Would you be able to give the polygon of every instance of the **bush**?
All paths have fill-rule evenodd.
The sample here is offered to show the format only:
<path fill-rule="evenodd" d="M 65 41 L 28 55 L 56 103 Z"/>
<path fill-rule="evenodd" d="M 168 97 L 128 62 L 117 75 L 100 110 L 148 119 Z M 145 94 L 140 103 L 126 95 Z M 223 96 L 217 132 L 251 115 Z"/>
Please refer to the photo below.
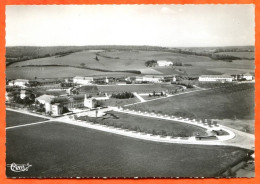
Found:
<path fill-rule="evenodd" d="M 122 92 L 124 93 L 112 94 L 111 98 L 112 97 L 113 98 L 122 99 L 126 99 L 133 98 L 134 97 L 133 93 L 129 92 Z"/>
<path fill-rule="evenodd" d="M 155 60 L 148 60 L 150 61 L 146 61 L 145 64 L 146 67 L 153 67 L 157 65 L 157 61 Z"/>

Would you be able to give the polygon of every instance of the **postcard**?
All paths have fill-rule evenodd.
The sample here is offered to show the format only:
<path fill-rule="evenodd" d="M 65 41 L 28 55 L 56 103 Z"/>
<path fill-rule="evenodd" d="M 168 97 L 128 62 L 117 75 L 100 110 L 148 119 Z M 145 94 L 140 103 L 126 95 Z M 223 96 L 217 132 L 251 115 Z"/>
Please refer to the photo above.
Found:
<path fill-rule="evenodd" d="M 5 90 L 6 118 L 6 178 L 77 178 L 234 178 L 238 177 L 249 178 L 255 177 L 255 24 L 255 5 L 251 4 L 190 4 L 178 5 L 174 4 L 152 5 L 6 5 L 6 86 Z"/>

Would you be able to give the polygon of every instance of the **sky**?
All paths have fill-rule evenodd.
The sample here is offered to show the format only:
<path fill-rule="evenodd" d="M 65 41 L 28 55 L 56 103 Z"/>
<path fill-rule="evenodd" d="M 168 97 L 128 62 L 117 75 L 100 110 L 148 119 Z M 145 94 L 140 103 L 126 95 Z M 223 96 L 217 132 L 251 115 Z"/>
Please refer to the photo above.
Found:
<path fill-rule="evenodd" d="M 93 45 L 146 45 L 170 47 L 196 47 L 219 46 L 233 46 L 254 45 L 255 41 L 254 5 L 8 5 L 6 8 L 6 46 L 70 46 Z"/>

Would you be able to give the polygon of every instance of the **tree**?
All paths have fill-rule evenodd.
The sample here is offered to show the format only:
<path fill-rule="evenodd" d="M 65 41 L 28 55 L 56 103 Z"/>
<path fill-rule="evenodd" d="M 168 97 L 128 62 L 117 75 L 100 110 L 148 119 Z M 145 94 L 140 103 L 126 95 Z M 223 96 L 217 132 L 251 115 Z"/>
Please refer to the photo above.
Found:
<path fill-rule="evenodd" d="M 161 96 L 165 95 L 163 93 L 163 92 L 161 92 Z"/>
<path fill-rule="evenodd" d="M 31 99 L 30 101 L 29 97 L 26 96 L 23 100 L 23 103 L 27 106 L 28 105 L 29 107 L 31 103 Z"/>
<path fill-rule="evenodd" d="M 86 64 L 85 63 L 81 63 L 80 65 L 81 67 L 85 67 Z"/>

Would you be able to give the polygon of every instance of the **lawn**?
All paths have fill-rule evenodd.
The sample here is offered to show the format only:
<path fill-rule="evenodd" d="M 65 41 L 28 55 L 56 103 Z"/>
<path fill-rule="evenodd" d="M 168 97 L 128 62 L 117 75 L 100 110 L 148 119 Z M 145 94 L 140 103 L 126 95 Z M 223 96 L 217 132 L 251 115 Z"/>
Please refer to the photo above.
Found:
<path fill-rule="evenodd" d="M 146 111 L 150 111 L 161 112 L 167 114 L 173 115 L 180 114 L 186 115 L 192 117 L 202 118 L 225 119 L 254 119 L 254 103 L 255 105 L 254 96 L 254 84 L 242 84 L 223 88 L 214 89 L 206 91 L 202 91 L 191 93 L 153 101 L 136 105 L 136 110 Z M 242 89 L 239 88 L 242 87 Z"/>
<path fill-rule="evenodd" d="M 102 86 L 98 86 L 98 90 L 101 92 L 113 93 L 122 92 L 129 92 L 146 93 L 151 93 L 154 91 L 159 93 L 160 92 L 164 91 L 168 89 L 169 90 L 180 89 L 180 87 L 176 85 L 170 85 L 152 84 L 140 84 L 136 85 L 121 85 L 105 86 L 107 85 Z"/>
<path fill-rule="evenodd" d="M 137 176 L 142 177 L 212 177 L 217 176 L 235 162 L 245 157 L 248 151 L 243 149 L 231 147 L 190 145 L 172 144 L 150 142 L 97 131 L 71 125 L 53 122 L 49 123 L 15 129 L 11 129 L 7 131 L 7 156 L 6 160 L 7 164 L 16 163 L 28 163 L 32 165 L 27 172 L 14 173 L 10 171 L 10 168 L 6 168 L 6 173 L 8 177 L 84 177 L 133 177 Z"/>
<path fill-rule="evenodd" d="M 6 110 L 6 127 L 8 127 L 20 125 L 31 123 L 43 121 L 48 119 L 46 119 L 38 117 L 25 114 L 17 112 L 11 111 Z"/>
<path fill-rule="evenodd" d="M 99 123 L 100 122 L 104 121 L 116 124 L 118 125 L 122 125 L 122 127 L 132 127 L 130 128 L 136 127 L 140 128 L 140 130 L 152 132 L 153 130 L 158 133 L 163 131 L 168 135 L 170 135 L 176 137 L 186 137 L 196 135 L 197 133 L 200 135 L 207 135 L 204 129 L 197 126 L 190 125 L 188 124 L 175 121 L 166 120 L 153 118 L 149 118 L 147 117 L 128 114 L 117 112 L 111 111 L 113 112 L 108 112 L 107 116 L 102 118 L 98 118 Z"/>
<path fill-rule="evenodd" d="M 121 107 L 125 105 L 134 103 L 139 102 L 141 101 L 137 98 L 135 97 L 132 98 L 126 99 L 121 99 L 111 98 L 107 100 L 102 101 L 104 104 L 104 106 L 121 106 Z"/>

